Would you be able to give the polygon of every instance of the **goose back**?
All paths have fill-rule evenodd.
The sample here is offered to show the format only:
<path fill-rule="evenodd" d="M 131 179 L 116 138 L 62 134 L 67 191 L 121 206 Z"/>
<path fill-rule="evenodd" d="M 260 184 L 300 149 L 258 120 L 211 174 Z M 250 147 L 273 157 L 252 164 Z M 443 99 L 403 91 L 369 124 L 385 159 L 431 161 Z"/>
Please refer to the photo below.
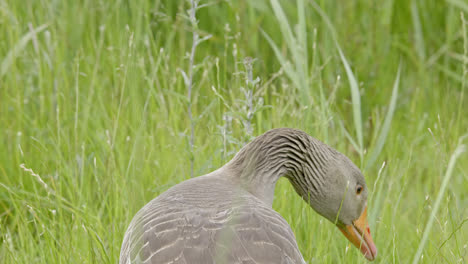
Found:
<path fill-rule="evenodd" d="M 119 264 L 136 263 L 266 263 L 305 263 L 299 250 L 293 233 L 287 222 L 273 209 L 226 177 L 222 177 L 226 172 L 221 169 L 211 174 L 191 179 L 173 187 L 143 207 L 136 215 L 130 225 L 124 238 Z"/>

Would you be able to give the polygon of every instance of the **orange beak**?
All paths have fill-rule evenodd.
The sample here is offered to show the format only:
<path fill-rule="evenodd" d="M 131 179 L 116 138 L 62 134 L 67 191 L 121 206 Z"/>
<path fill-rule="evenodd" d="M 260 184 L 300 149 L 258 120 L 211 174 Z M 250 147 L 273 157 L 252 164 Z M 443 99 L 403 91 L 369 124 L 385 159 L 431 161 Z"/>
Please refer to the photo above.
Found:
<path fill-rule="evenodd" d="M 359 248 L 363 255 L 370 261 L 374 260 L 377 254 L 377 249 L 371 237 L 370 230 L 367 219 L 367 205 L 365 209 L 359 218 L 352 223 L 354 224 L 341 227 L 339 228 L 348 240 L 354 244 L 358 248 Z"/>

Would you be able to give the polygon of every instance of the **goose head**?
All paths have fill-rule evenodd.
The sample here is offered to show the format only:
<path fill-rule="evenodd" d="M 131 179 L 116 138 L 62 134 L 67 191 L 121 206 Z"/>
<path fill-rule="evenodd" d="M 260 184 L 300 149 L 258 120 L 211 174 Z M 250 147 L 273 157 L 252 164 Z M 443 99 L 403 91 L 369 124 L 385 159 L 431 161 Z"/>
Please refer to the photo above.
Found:
<path fill-rule="evenodd" d="M 359 169 L 344 155 L 332 149 L 330 156 L 325 159 L 321 159 L 323 163 L 322 168 L 323 170 L 322 177 L 315 175 L 313 169 L 303 169 L 303 177 L 306 179 L 301 183 L 295 182 L 296 178 L 292 177 L 288 177 L 298 193 L 315 211 L 336 225 L 349 241 L 360 250 L 365 257 L 369 260 L 374 260 L 377 254 L 377 249 L 373 241 L 367 219 L 367 205 L 368 189 L 364 177 Z M 318 167 L 320 158 L 314 157 L 307 159 L 311 164 L 303 164 L 304 168 L 310 167 L 311 168 Z"/>
<path fill-rule="evenodd" d="M 377 249 L 372 239 L 367 219 L 367 203 L 368 191 L 365 180 L 360 170 L 344 155 L 320 141 L 300 130 L 285 128 L 277 128 L 269 131 L 258 137 L 243 148 L 227 166 L 235 172 L 231 175 L 238 175 L 243 186 L 250 192 L 270 206 L 273 200 L 275 184 L 279 177 L 285 176 L 291 183 L 298 194 L 318 213 L 336 225 L 350 242 L 358 248 L 368 260 L 374 260 L 377 254 Z"/>

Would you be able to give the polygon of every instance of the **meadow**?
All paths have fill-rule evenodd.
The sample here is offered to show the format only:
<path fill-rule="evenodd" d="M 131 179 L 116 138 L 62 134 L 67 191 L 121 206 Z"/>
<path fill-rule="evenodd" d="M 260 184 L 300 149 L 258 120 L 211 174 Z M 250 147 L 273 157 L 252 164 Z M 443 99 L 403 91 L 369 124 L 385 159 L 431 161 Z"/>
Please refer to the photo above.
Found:
<path fill-rule="evenodd" d="M 202 175 L 222 166 L 249 140 L 272 128 L 289 127 L 301 129 L 350 157 L 362 170 L 370 190 L 369 221 L 373 237 L 379 251 L 376 263 L 468 263 L 468 155 L 464 150 L 468 140 L 468 2 L 461 0 L 393 0 L 387 1 L 353 0 L 241 1 L 203 0 L 191 11 L 191 1 L 157 0 L 85 0 L 69 1 L 47 0 L 25 1 L 1 0 L 0 8 L 0 263 L 117 263 L 124 233 L 134 214 L 146 203 L 172 186 L 193 176 Z M 286 179 L 282 179 L 277 186 L 273 207 L 290 223 L 307 263 L 367 263 L 360 253 L 348 242 L 334 225 L 318 215 L 300 199 Z"/>

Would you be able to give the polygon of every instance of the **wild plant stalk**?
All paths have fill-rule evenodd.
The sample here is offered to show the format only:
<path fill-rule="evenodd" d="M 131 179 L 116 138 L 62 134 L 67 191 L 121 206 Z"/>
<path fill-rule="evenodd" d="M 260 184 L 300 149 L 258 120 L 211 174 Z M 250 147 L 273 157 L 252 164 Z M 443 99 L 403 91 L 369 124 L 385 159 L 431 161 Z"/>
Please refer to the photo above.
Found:
<path fill-rule="evenodd" d="M 251 57 L 247 57 L 242 61 L 245 71 L 238 74 L 244 76 L 245 86 L 240 87 L 244 95 L 244 100 L 235 100 L 240 103 L 231 106 L 227 102 L 214 86 L 212 88 L 213 92 L 222 102 L 228 111 L 223 116 L 224 126 L 218 126 L 223 138 L 223 159 L 227 156 L 227 142 L 236 144 L 240 147 L 245 144 L 253 138 L 253 118 L 255 114 L 270 106 L 264 106 L 263 98 L 256 92 L 260 83 L 260 79 L 258 76 L 254 78 L 253 73 L 253 63 L 257 60 Z M 237 141 L 228 136 L 233 132 L 230 129 L 233 118 L 237 118 L 238 121 L 242 123 L 246 137 L 244 137 L 241 141 Z"/>
<path fill-rule="evenodd" d="M 197 32 L 197 28 L 196 11 L 198 4 L 199 0 L 191 0 L 190 19 L 192 26 L 193 31 L 192 34 L 192 45 L 189 64 L 189 81 L 187 85 L 188 93 L 188 115 L 190 122 L 190 138 L 189 142 L 190 150 L 190 175 L 193 179 L 194 173 L 194 157 L 193 153 L 194 143 L 194 122 L 192 114 L 192 97 L 193 77 L 194 59 L 199 36 Z"/>
<path fill-rule="evenodd" d="M 253 63 L 258 59 L 247 57 L 243 60 L 245 79 L 245 87 L 241 87 L 246 99 L 241 101 L 243 105 L 239 106 L 239 109 L 241 113 L 242 120 L 241 120 L 244 126 L 246 137 L 243 143 L 245 144 L 249 141 L 254 137 L 253 132 L 253 118 L 255 114 L 269 107 L 264 105 L 263 97 L 255 95 L 261 80 L 258 76 L 256 77 L 253 76 Z"/>
<path fill-rule="evenodd" d="M 23 164 L 20 164 L 20 168 L 22 169 L 26 172 L 30 173 L 43 187 L 46 191 L 47 191 L 48 195 L 55 194 L 55 191 L 49 187 L 47 183 L 44 182 L 44 181 L 39 174 L 35 173 L 32 169 L 28 168 Z"/>
<path fill-rule="evenodd" d="M 189 60 L 188 76 L 182 69 L 182 74 L 184 78 L 185 84 L 187 88 L 187 95 L 188 103 L 187 110 L 188 118 L 190 122 L 190 136 L 189 140 L 190 160 L 190 175 L 192 179 L 194 176 L 194 134 L 195 122 L 193 118 L 192 111 L 192 97 L 194 73 L 196 48 L 199 44 L 204 41 L 210 38 L 211 34 L 202 38 L 201 39 L 198 33 L 198 22 L 196 18 L 196 12 L 199 8 L 199 0 L 190 0 L 191 7 L 188 11 L 189 16 L 189 20 L 192 28 L 192 45 Z"/>
<path fill-rule="evenodd" d="M 243 62 L 246 72 L 246 85 L 247 87 L 245 91 L 244 89 L 244 93 L 246 101 L 247 113 L 245 121 L 244 119 L 245 130 L 246 128 L 246 133 L 248 137 L 252 137 L 253 130 L 252 125 L 252 120 L 254 111 L 253 98 L 253 90 L 254 90 L 257 83 L 258 83 L 258 78 L 255 82 L 253 79 L 253 62 L 256 60 L 249 57 L 246 57 Z"/>
<path fill-rule="evenodd" d="M 223 115 L 223 126 L 219 126 L 219 128 L 221 132 L 223 140 L 222 158 L 223 162 L 225 162 L 227 157 L 227 144 L 229 139 L 228 136 L 232 133 L 231 130 L 232 117 L 228 115 L 224 114 L 226 115 Z"/>

